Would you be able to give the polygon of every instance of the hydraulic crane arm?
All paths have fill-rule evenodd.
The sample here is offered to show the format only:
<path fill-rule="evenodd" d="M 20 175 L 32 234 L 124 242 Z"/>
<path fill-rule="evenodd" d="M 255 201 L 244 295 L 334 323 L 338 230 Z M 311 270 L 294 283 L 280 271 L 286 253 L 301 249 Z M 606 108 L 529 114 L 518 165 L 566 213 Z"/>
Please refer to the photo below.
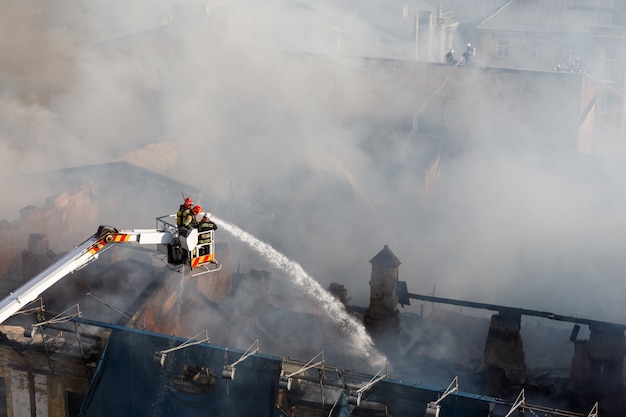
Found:
<path fill-rule="evenodd" d="M 171 243 L 173 237 L 171 233 L 167 231 L 149 229 L 145 230 L 138 230 L 120 231 L 107 226 L 100 226 L 98 232 L 41 272 L 0 301 L 0 324 L 31 302 L 38 298 L 44 291 L 69 274 L 79 270 L 98 258 L 100 253 L 118 243 L 161 244 Z"/>
<path fill-rule="evenodd" d="M 17 289 L 11 293 L 0 302 L 0 323 L 2 323 L 7 319 L 29 303 L 33 301 L 42 293 L 68 274 L 78 270 L 97 258 L 97 252 L 92 253 L 91 249 L 96 246 L 99 239 L 94 235 L 61 258 Z"/>

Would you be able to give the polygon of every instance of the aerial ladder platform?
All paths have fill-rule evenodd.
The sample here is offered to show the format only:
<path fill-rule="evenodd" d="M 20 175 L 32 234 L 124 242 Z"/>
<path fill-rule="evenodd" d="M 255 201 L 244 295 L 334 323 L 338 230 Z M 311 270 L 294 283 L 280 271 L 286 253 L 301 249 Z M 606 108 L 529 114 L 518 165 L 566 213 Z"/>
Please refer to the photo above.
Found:
<path fill-rule="evenodd" d="M 175 214 L 156 218 L 156 229 L 143 229 L 119 230 L 110 226 L 100 226 L 95 234 L 73 249 L 34 277 L 12 292 L 0 301 L 0 324 L 36 299 L 49 288 L 66 276 L 83 268 L 99 258 L 100 254 L 117 244 L 127 244 L 156 245 L 158 251 L 167 256 L 167 263 L 176 267 L 185 269 L 195 276 L 217 271 L 221 269 L 221 265 L 215 261 L 213 230 L 202 233 L 203 240 L 209 243 L 198 244 L 199 234 L 196 228 L 179 228 L 174 224 Z"/>

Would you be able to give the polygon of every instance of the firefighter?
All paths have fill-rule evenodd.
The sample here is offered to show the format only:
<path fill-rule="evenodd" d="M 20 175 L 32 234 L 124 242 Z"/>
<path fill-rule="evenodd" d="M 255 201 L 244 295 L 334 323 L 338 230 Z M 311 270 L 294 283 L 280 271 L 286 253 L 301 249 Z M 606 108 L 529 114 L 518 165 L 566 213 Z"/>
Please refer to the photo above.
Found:
<path fill-rule="evenodd" d="M 202 212 L 202 210 L 201 206 L 197 205 L 195 206 L 194 206 L 190 212 L 189 212 L 183 217 L 181 227 L 191 228 L 192 227 L 196 227 L 198 223 L 196 216 L 200 213 Z"/>
<path fill-rule="evenodd" d="M 206 255 L 210 254 L 210 248 L 211 238 L 211 234 L 209 231 L 218 229 L 217 225 L 212 221 L 210 220 L 209 213 L 205 213 L 202 218 L 197 227 L 199 233 L 198 240 L 198 245 L 207 245 L 200 248 L 200 255 Z"/>
<path fill-rule="evenodd" d="M 445 58 L 445 62 L 448 64 L 454 64 L 455 62 L 454 55 L 454 50 L 452 49 L 450 49 L 446 55 Z"/>
<path fill-rule="evenodd" d="M 463 54 L 464 62 L 465 65 L 469 65 L 471 64 L 471 60 L 474 56 L 475 54 L 475 50 L 471 45 L 469 42 L 465 51 Z"/>
<path fill-rule="evenodd" d="M 578 57 L 565 69 L 569 72 L 582 72 L 582 68 L 580 58 Z"/>
<path fill-rule="evenodd" d="M 190 213 L 191 213 L 193 202 L 191 198 L 187 197 L 184 202 L 184 203 L 179 206 L 179 209 L 176 215 L 176 224 L 179 228 L 183 223 L 183 219 Z"/>

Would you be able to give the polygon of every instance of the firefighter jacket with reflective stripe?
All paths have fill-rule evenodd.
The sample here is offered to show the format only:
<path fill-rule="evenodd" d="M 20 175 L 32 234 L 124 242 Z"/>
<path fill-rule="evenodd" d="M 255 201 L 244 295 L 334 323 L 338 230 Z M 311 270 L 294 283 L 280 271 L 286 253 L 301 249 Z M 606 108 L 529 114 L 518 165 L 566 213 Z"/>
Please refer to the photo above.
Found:
<path fill-rule="evenodd" d="M 181 226 L 183 225 L 183 221 L 188 215 L 192 215 L 192 209 L 188 208 L 183 205 L 181 205 L 176 215 L 176 225 L 180 227 Z"/>
<path fill-rule="evenodd" d="M 201 221 L 198 226 L 198 230 L 199 234 L 198 239 L 198 244 L 205 244 L 211 242 L 211 233 L 202 233 L 207 232 L 211 230 L 217 230 L 217 225 L 209 220 L 207 221 Z"/>

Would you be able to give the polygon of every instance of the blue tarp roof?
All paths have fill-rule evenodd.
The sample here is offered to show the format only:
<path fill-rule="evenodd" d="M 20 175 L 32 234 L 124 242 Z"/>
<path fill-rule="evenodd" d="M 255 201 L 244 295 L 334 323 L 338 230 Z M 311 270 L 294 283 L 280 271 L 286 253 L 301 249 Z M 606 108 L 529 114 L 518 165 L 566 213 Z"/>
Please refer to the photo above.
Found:
<path fill-rule="evenodd" d="M 235 363 L 244 353 L 203 343 L 190 346 L 168 353 L 162 366 L 155 358 L 155 353 L 178 346 L 186 340 L 141 331 L 114 329 L 111 334 L 80 412 L 80 417 L 139 416 L 154 417 L 189 417 L 213 415 L 227 415 L 231 417 L 273 417 L 281 415 L 275 408 L 281 364 L 280 358 L 256 354 L 248 357 L 236 365 L 236 371 L 232 380 L 222 378 L 223 365 Z M 185 366 L 204 375 L 210 372 L 215 381 L 211 390 L 207 390 L 207 385 L 193 383 L 193 372 L 187 374 L 188 378 L 181 378 Z"/>
<path fill-rule="evenodd" d="M 81 324 L 111 329 L 111 333 L 80 411 L 79 417 L 143 417 L 179 417 L 214 416 L 243 417 L 285 417 L 285 413 L 276 407 L 283 358 L 258 353 L 252 354 L 207 343 L 190 344 L 183 348 L 172 350 L 190 341 L 181 338 L 79 318 L 74 318 Z M 363 392 L 361 407 L 367 408 L 369 404 L 383 405 L 393 417 L 412 417 L 424 415 L 428 403 L 438 400 L 443 393 L 443 389 L 384 378 Z M 441 401 L 441 416 L 483 417 L 495 408 L 504 410 L 501 415 L 505 414 L 512 404 L 494 398 L 458 391 Z M 344 385 L 324 386 L 331 417 L 344 417 L 352 414 L 354 407 L 346 400 L 347 386 L 361 386 L 372 376 L 329 367 L 327 377 L 331 380 L 332 368 L 339 376 Z M 304 381 L 311 391 L 307 393 L 298 387 L 300 400 L 306 402 L 307 395 L 320 396 L 321 383 Z M 221 377 L 224 365 L 236 364 L 233 380 Z M 213 384 L 202 384 L 202 375 L 208 375 Z M 160 360 L 163 350 L 167 353 L 162 365 Z M 339 391 L 334 399 L 329 390 Z M 199 375 L 197 382 L 193 381 L 193 375 Z"/>

